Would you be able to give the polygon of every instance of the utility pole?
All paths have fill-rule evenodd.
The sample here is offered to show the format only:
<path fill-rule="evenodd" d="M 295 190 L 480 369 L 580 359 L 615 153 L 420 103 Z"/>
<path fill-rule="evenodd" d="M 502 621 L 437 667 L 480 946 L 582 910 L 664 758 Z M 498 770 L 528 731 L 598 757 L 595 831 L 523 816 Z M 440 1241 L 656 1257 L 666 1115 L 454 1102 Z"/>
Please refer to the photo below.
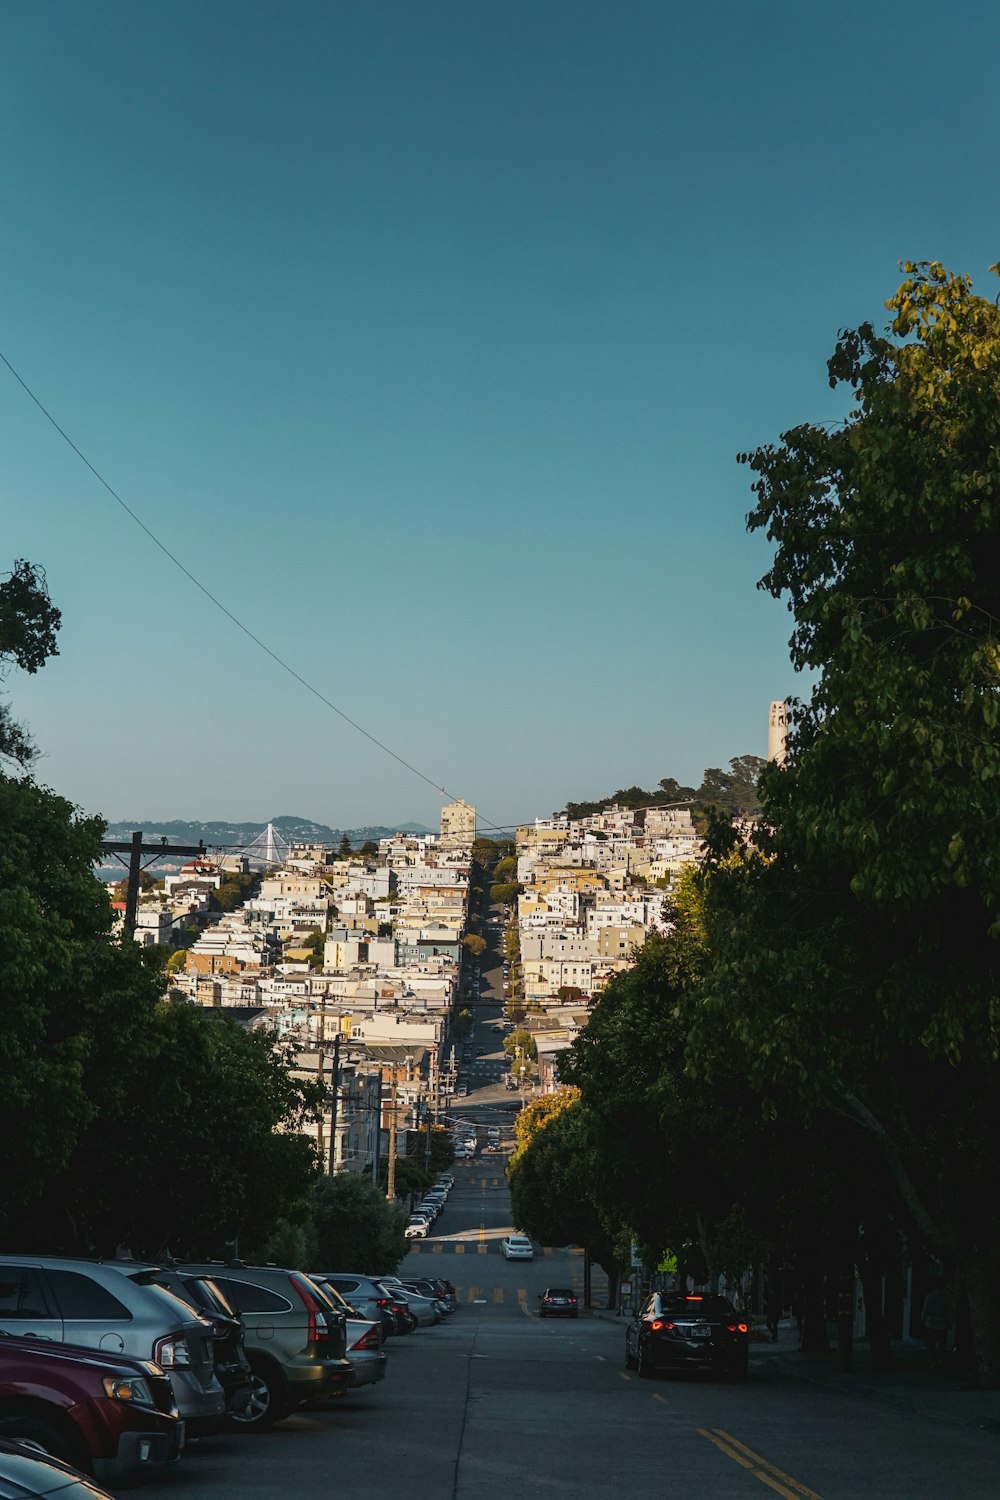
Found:
<path fill-rule="evenodd" d="M 378 1187 L 380 1176 L 380 1160 L 381 1138 L 383 1073 L 381 1066 L 378 1070 L 376 1091 L 374 1143 L 372 1170 L 372 1181 L 374 1186 Z"/>
<path fill-rule="evenodd" d="M 335 1163 L 337 1144 L 338 1107 L 340 1080 L 340 1051 L 342 1040 L 342 1033 L 339 1029 L 334 1037 L 333 1050 L 331 1088 L 330 1152 L 328 1168 L 328 1175 L 333 1176 L 336 1170 Z"/>
<path fill-rule="evenodd" d="M 139 891 L 139 882 L 142 854 L 148 854 L 160 858 L 173 855 L 196 856 L 206 854 L 203 841 L 196 846 L 168 845 L 165 837 L 155 844 L 144 845 L 142 831 L 134 831 L 130 842 L 101 841 L 100 848 L 103 853 L 129 854 L 128 875 L 124 929 L 126 936 L 131 937 L 135 930 Z"/>
<path fill-rule="evenodd" d="M 391 1080 L 389 1137 L 387 1183 L 387 1198 L 390 1203 L 394 1201 L 395 1195 L 396 1153 L 396 1118 L 397 1096 L 397 1070 L 395 1062 L 392 1066 Z"/>

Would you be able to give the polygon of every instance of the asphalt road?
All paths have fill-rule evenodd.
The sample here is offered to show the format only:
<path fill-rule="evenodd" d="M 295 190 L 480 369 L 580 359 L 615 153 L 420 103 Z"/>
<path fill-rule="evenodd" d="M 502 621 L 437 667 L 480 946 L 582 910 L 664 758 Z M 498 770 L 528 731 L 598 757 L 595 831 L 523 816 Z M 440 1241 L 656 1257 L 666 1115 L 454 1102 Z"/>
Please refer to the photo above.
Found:
<path fill-rule="evenodd" d="M 624 1368 L 622 1323 L 588 1311 L 575 1320 L 538 1320 L 537 1296 L 548 1285 L 571 1285 L 582 1295 L 583 1259 L 573 1248 L 537 1248 L 533 1262 L 506 1262 L 499 1253 L 500 1238 L 512 1228 L 503 1156 L 482 1155 L 455 1168 L 456 1185 L 430 1239 L 414 1242 L 399 1274 L 445 1275 L 458 1289 L 459 1310 L 442 1325 L 391 1341 L 385 1382 L 287 1420 L 267 1434 L 224 1434 L 193 1445 L 174 1473 L 154 1485 L 164 1500 L 327 1500 L 331 1493 L 363 1500 L 402 1495 L 408 1500 L 510 1500 L 530 1495 L 558 1500 L 620 1500 L 634 1496 L 671 1500 L 756 1500 L 777 1494 L 788 1500 L 995 1500 L 1000 1490 L 1000 1436 L 970 1428 L 950 1426 L 788 1377 L 765 1345 L 751 1345 L 751 1378 L 745 1386 L 689 1377 L 642 1380 Z M 510 1145 L 513 1097 L 491 1081 L 495 1070 L 479 1069 L 480 1086 L 453 1111 L 484 1126 L 503 1121 L 505 1144 Z M 499 1055 L 501 1039 L 491 1032 L 503 1005 L 499 968 L 485 954 L 474 1044 Z"/>
<path fill-rule="evenodd" d="M 154 1487 L 163 1500 L 327 1500 L 331 1492 L 363 1499 L 403 1494 L 410 1500 L 511 1500 L 511 1495 L 617 1500 L 634 1495 L 706 1500 L 752 1500 L 767 1493 L 801 1500 L 996 1500 L 1000 1467 L 1000 1437 L 934 1423 L 781 1376 L 765 1345 L 754 1347 L 747 1386 L 686 1377 L 644 1381 L 624 1369 L 622 1327 L 595 1314 L 564 1321 L 537 1319 L 537 1294 L 548 1284 L 570 1284 L 582 1291 L 582 1259 L 572 1249 L 537 1250 L 533 1262 L 505 1262 L 498 1241 L 510 1226 L 508 1198 L 500 1167 L 481 1158 L 455 1169 L 456 1185 L 433 1238 L 412 1248 L 402 1270 L 447 1275 L 458 1288 L 459 1310 L 441 1326 L 391 1341 L 386 1381 L 316 1411 L 301 1412 L 264 1435 L 227 1434 L 194 1444 L 176 1471 Z"/>

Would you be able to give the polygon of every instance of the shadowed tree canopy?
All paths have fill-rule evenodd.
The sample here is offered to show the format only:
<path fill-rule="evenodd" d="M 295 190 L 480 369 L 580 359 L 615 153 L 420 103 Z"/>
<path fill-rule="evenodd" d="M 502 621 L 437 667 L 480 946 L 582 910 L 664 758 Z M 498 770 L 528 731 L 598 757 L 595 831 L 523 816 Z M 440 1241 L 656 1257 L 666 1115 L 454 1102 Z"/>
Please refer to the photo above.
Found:
<path fill-rule="evenodd" d="M 1000 999 L 1000 851 L 991 833 L 1000 815 L 1000 318 L 996 305 L 938 264 L 908 264 L 884 333 L 870 323 L 843 333 L 829 364 L 830 384 L 850 386 L 856 403 L 847 422 L 830 430 L 805 423 L 785 433 L 780 444 L 744 456 L 756 475 L 752 529 L 765 529 L 776 554 L 762 587 L 787 600 L 795 622 L 790 644 L 794 666 L 818 674 L 809 702 L 792 704 L 787 768 L 765 770 L 763 858 L 733 866 L 728 883 L 716 883 L 712 931 L 714 965 L 694 1028 L 692 1055 L 705 1074 L 718 1066 L 733 1030 L 742 1038 L 749 1080 L 763 1092 L 795 1090 L 809 1107 L 834 1111 L 877 1147 L 913 1231 L 940 1255 L 957 1257 L 968 1291 L 980 1378 L 1000 1383 Z"/>
<path fill-rule="evenodd" d="M 50 602 L 43 569 L 19 559 L 10 574 L 0 582 L 0 678 L 12 664 L 31 674 L 36 673 L 48 658 L 57 654 L 56 635 L 61 623 L 61 614 Z M 13 720 L 9 705 L 0 702 L 0 756 L 26 768 L 34 758 L 36 752 L 25 730 Z"/>

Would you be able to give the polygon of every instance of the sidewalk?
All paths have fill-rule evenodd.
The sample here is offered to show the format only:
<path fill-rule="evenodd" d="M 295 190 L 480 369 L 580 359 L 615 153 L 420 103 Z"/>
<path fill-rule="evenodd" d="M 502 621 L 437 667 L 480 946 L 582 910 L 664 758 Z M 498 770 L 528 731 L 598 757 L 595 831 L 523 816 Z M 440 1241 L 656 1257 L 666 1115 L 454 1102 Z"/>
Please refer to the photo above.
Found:
<path fill-rule="evenodd" d="M 843 1396 L 877 1401 L 915 1414 L 924 1419 L 1000 1433 L 1000 1391 L 962 1390 L 961 1377 L 948 1368 L 932 1371 L 924 1344 L 902 1340 L 892 1344 L 897 1366 L 888 1372 L 873 1369 L 867 1343 L 858 1339 L 854 1345 L 854 1372 L 847 1374 L 839 1370 L 836 1349 L 827 1354 L 805 1354 L 798 1351 L 799 1336 L 794 1324 L 780 1323 L 778 1344 L 753 1340 L 750 1344 L 750 1375 L 769 1366 L 784 1376 L 823 1386 Z M 627 1319 L 608 1310 L 594 1309 L 592 1315 L 624 1327 Z"/>

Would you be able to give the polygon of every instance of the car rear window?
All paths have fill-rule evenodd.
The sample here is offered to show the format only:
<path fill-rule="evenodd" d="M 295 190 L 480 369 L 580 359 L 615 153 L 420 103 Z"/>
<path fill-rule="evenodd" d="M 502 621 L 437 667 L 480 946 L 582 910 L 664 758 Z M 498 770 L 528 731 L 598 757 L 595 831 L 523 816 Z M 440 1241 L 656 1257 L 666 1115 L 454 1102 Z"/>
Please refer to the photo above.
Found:
<path fill-rule="evenodd" d="M 732 1319 L 736 1315 L 730 1303 L 724 1298 L 718 1295 L 706 1294 L 702 1296 L 686 1296 L 678 1294 L 662 1296 L 661 1303 L 664 1311 L 675 1314 L 687 1314 L 693 1317 Z"/>
<path fill-rule="evenodd" d="M 217 1276 L 213 1278 L 240 1313 L 286 1313 L 292 1310 L 293 1305 L 289 1299 L 253 1282 L 241 1282 Z"/>
<path fill-rule="evenodd" d="M 549 1288 L 545 1294 L 548 1297 L 558 1297 L 571 1298 L 575 1295 L 571 1289 L 563 1288 Z"/>
<path fill-rule="evenodd" d="M 72 1271 L 56 1269 L 46 1269 L 47 1281 L 55 1297 L 64 1320 L 102 1320 L 131 1321 L 131 1312 L 112 1293 L 88 1276 Z"/>

